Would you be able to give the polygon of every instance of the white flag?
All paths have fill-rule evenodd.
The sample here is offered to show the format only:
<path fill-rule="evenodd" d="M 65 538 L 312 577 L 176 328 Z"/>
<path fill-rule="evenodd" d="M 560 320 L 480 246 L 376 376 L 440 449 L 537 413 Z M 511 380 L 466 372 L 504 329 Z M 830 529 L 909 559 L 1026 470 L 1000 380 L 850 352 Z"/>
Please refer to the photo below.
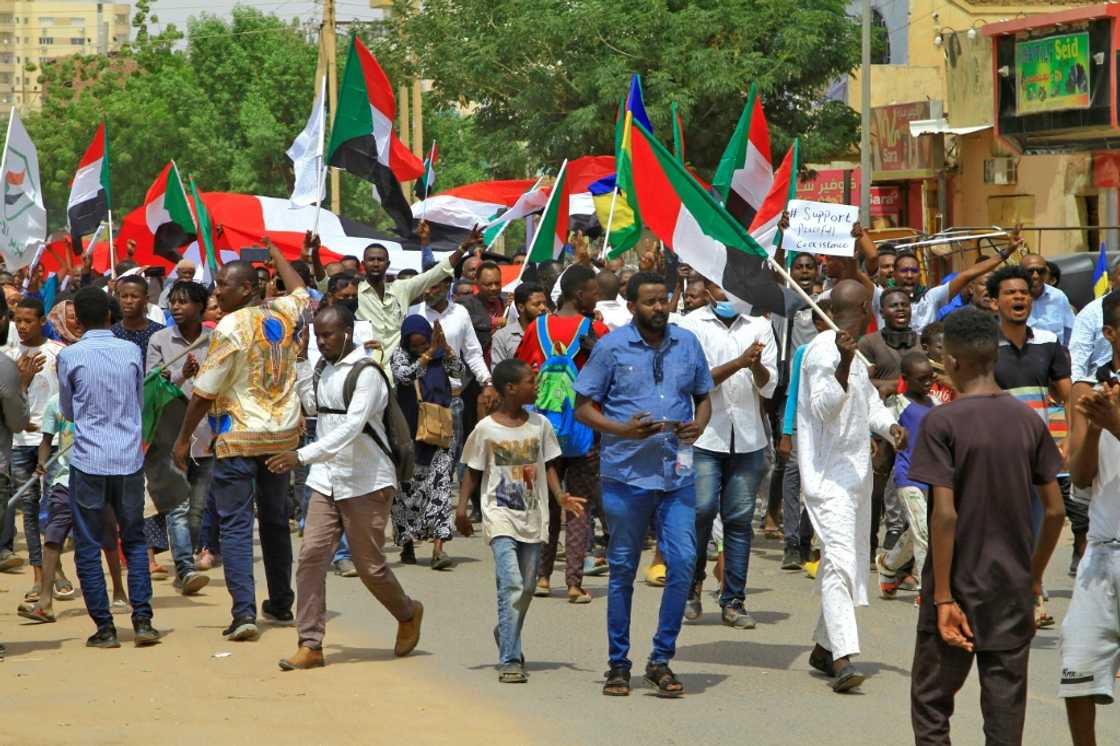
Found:
<path fill-rule="evenodd" d="M 540 188 L 541 180 L 540 178 L 532 188 L 521 195 L 513 206 L 488 222 L 484 227 L 488 228 L 499 224 L 522 218 L 540 211 L 544 209 L 548 202 L 550 193 L 544 189 Z"/>
<path fill-rule="evenodd" d="M 32 263 L 39 247 L 46 239 L 46 213 L 41 186 L 37 152 L 14 107 L 11 112 L 3 158 L 0 162 L 0 179 L 2 183 L 3 201 L 0 210 L 0 252 L 9 271 L 14 271 Z"/>
<path fill-rule="evenodd" d="M 294 189 L 290 200 L 292 207 L 304 207 L 321 203 L 325 195 L 325 171 L 324 167 L 325 145 L 325 105 L 326 79 L 324 75 L 306 127 L 294 141 L 287 154 L 293 162 L 295 177 Z"/>

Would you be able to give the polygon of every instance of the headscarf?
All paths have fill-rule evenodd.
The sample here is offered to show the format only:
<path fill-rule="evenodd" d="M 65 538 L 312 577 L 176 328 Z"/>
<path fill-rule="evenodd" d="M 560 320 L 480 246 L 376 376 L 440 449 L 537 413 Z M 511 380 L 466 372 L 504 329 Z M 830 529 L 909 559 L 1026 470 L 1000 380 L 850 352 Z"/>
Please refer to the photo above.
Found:
<path fill-rule="evenodd" d="M 78 341 L 81 335 L 67 326 L 66 319 L 67 309 L 73 305 L 73 300 L 66 300 L 56 304 L 51 310 L 48 315 L 48 320 L 61 341 L 67 344 L 72 344 Z"/>
<path fill-rule="evenodd" d="M 434 355 L 419 378 L 420 391 L 424 401 L 446 407 L 451 405 L 451 389 L 449 377 L 443 365 L 443 350 L 438 350 Z M 411 335 L 418 334 L 430 343 L 433 333 L 432 325 L 422 316 L 414 314 L 405 318 L 401 327 L 401 349 L 413 363 L 419 358 L 408 349 L 408 341 Z M 398 384 L 396 390 L 398 402 L 414 436 L 418 427 L 419 408 L 414 385 Z M 436 449 L 429 445 L 417 443 L 417 464 L 429 465 Z"/>

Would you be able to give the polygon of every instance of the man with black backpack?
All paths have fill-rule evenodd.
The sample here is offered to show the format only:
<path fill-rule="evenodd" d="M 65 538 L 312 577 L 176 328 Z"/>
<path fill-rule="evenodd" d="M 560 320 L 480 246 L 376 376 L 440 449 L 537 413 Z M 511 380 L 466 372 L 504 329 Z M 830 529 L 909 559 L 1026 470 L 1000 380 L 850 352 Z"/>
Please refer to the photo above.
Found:
<path fill-rule="evenodd" d="M 568 268 L 560 279 L 563 303 L 558 313 L 540 316 L 526 328 L 516 356 L 538 372 L 538 396 L 535 408 L 551 422 L 561 445 L 562 455 L 557 461 L 557 469 L 568 491 L 588 498 L 589 505 L 597 504 L 600 490 L 598 449 L 592 429 L 574 419 L 575 399 L 574 382 L 597 340 L 610 332 L 602 322 L 592 320 L 599 297 L 599 287 L 594 270 L 585 265 L 575 264 Z M 584 561 L 591 544 L 592 534 L 589 512 L 581 514 L 567 513 L 565 527 L 566 546 L 565 578 L 569 603 L 588 604 L 592 597 L 582 589 Z M 550 580 L 556 557 L 561 520 L 561 510 L 558 504 L 550 503 L 549 537 L 541 553 L 535 596 L 550 596 Z"/>
<path fill-rule="evenodd" d="M 374 596 L 399 622 L 394 654 L 403 656 L 411 652 L 418 642 L 424 606 L 408 597 L 387 565 L 382 549 L 392 501 L 399 485 L 398 472 L 406 455 L 394 453 L 397 429 L 386 415 L 395 403 L 386 376 L 353 341 L 354 316 L 347 308 L 337 305 L 320 310 L 315 319 L 315 331 L 322 359 L 313 371 L 306 362 L 301 365 L 298 388 L 305 410 L 318 415 L 318 439 L 302 448 L 273 455 L 266 462 L 273 473 L 286 473 L 298 465 L 312 465 L 306 482 L 311 492 L 296 577 L 299 648 L 296 654 L 278 662 L 282 670 L 310 669 L 324 665 L 322 649 L 326 618 L 326 576 L 341 536 L 346 535 L 360 579 Z"/>

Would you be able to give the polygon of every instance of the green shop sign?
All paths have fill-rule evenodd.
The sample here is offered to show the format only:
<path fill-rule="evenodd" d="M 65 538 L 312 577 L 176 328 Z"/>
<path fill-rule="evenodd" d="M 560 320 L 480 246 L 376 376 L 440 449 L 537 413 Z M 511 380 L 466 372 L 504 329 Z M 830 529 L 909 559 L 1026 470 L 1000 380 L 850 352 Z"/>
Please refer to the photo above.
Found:
<path fill-rule="evenodd" d="M 1079 32 L 1026 41 L 1017 42 L 1015 49 L 1015 76 L 1017 89 L 1016 110 L 1018 115 L 1052 111 L 1088 108 L 1090 103 L 1090 57 L 1088 32 Z"/>

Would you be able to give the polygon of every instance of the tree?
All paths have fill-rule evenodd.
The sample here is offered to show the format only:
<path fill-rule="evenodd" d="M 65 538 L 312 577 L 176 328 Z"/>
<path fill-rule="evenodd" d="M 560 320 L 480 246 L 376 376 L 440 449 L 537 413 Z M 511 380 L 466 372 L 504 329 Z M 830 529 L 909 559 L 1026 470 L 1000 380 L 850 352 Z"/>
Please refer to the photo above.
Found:
<path fill-rule="evenodd" d="M 670 105 L 675 99 L 685 120 L 689 159 L 710 175 L 744 105 L 751 81 L 757 84 L 763 98 L 776 153 L 785 148 L 794 136 L 800 136 L 806 160 L 826 160 L 848 151 L 856 142 L 858 118 L 844 103 L 826 100 L 827 86 L 850 71 L 858 59 L 859 29 L 842 0 L 636 0 L 626 3 L 603 0 L 428 0 L 418 12 L 408 0 L 399 0 L 383 41 L 410 74 L 416 72 L 433 82 L 432 103 L 441 108 L 466 107 L 494 153 L 524 142 L 530 166 L 558 164 L 563 158 L 613 151 L 613 121 L 632 72 L 642 74 L 648 110 L 656 133 L 667 139 L 670 132 Z"/>

